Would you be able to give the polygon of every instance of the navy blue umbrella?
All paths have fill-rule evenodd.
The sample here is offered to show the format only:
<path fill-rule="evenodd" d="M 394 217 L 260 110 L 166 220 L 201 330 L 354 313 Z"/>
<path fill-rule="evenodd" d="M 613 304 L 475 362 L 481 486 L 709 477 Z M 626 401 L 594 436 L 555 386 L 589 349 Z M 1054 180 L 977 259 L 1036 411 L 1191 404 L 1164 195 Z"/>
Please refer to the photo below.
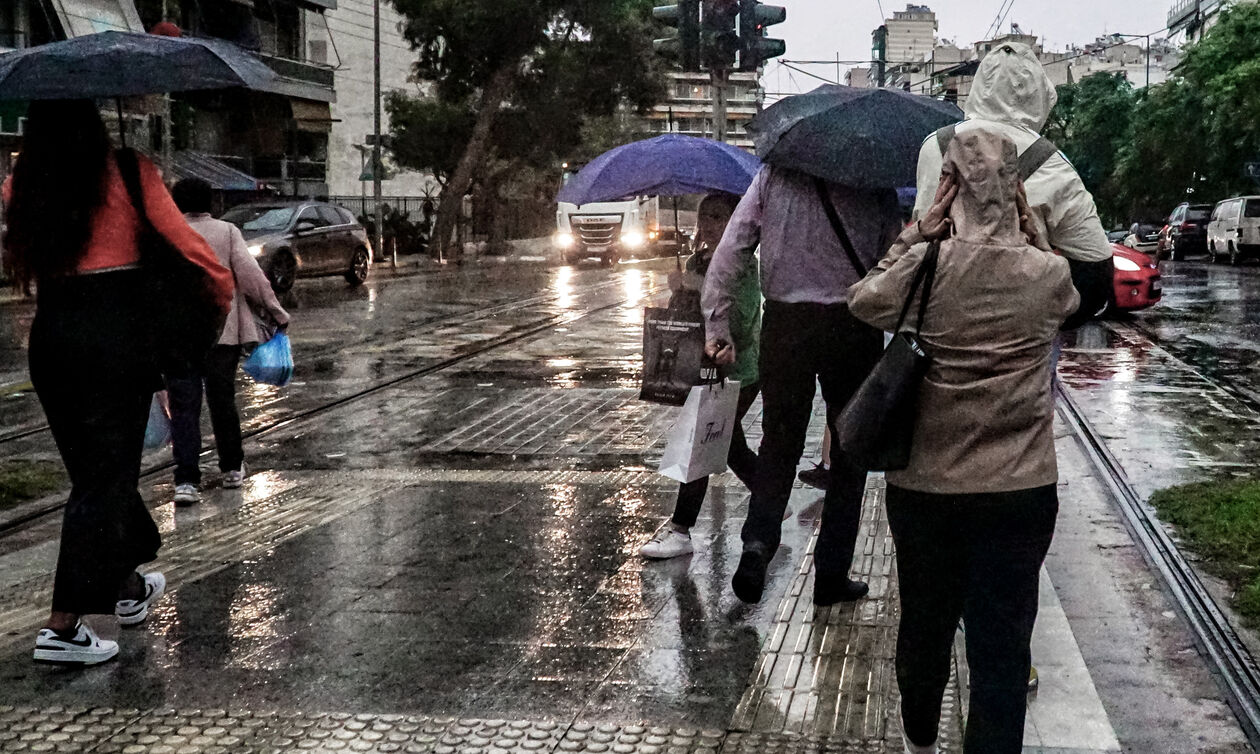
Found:
<path fill-rule="evenodd" d="M 558 193 L 557 201 L 580 205 L 606 201 L 614 201 L 636 196 L 673 196 L 720 191 L 742 196 L 761 166 L 756 157 L 736 147 L 712 140 L 675 134 L 668 134 L 621 146 L 604 153 L 580 170 Z"/>
<path fill-rule="evenodd" d="M 256 57 L 230 43 L 219 40 L 181 38 L 129 32 L 108 31 L 38 46 L 0 55 L 0 100 L 79 99 L 97 99 L 209 89 L 236 88 L 268 89 L 279 81 L 279 76 Z"/>
<path fill-rule="evenodd" d="M 758 115 L 748 127 L 754 134 L 758 156 L 767 163 L 793 169 L 839 184 L 861 188 L 890 188 L 915 185 L 918 153 L 923 141 L 936 130 L 962 120 L 963 114 L 956 105 L 900 90 L 824 85 L 807 93 L 783 99 Z"/>

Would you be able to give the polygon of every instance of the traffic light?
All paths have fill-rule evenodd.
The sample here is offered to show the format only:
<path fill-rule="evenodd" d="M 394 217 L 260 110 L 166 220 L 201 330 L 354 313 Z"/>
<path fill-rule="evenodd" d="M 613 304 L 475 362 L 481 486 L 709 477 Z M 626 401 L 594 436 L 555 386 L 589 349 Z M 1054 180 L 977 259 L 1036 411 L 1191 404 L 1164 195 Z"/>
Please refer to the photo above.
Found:
<path fill-rule="evenodd" d="M 704 66 L 712 70 L 725 70 L 735 67 L 740 47 L 738 33 L 738 25 L 741 8 L 740 0 L 704 0 L 701 11 L 701 61 Z"/>
<path fill-rule="evenodd" d="M 784 40 L 766 37 L 766 27 L 784 22 L 786 18 L 786 9 L 781 6 L 766 5 L 756 0 L 740 0 L 739 17 L 739 38 L 740 50 L 739 71 L 756 71 L 766 60 L 783 55 L 787 51 Z"/>
<path fill-rule="evenodd" d="M 657 52 L 678 61 L 684 71 L 699 71 L 700 25 L 700 0 L 679 0 L 678 4 L 653 7 L 653 15 L 658 21 L 679 30 L 677 35 L 654 40 L 653 45 Z"/>

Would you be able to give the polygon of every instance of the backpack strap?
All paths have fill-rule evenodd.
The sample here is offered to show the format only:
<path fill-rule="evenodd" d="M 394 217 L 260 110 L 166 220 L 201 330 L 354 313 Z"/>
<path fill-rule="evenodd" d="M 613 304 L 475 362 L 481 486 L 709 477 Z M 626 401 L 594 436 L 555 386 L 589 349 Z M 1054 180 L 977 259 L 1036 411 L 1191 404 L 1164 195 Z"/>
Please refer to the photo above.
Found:
<path fill-rule="evenodd" d="M 868 271 L 860 259 L 855 250 L 844 226 L 836 210 L 831 201 L 828 185 L 824 179 L 815 177 L 814 182 L 821 203 L 831 225 L 859 278 L 864 278 Z"/>
<path fill-rule="evenodd" d="M 1021 180 L 1026 182 L 1050 157 L 1059 151 L 1057 146 L 1043 135 L 1019 156 L 1018 171 Z"/>

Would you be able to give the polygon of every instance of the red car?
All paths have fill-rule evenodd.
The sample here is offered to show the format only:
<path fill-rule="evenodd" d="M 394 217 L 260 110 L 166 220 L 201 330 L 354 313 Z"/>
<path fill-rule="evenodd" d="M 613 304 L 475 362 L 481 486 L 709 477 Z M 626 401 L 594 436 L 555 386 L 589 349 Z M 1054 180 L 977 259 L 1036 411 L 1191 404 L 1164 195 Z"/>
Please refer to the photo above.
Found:
<path fill-rule="evenodd" d="M 1112 307 L 1117 311 L 1134 311 L 1148 308 L 1159 302 L 1162 296 L 1161 276 L 1156 258 L 1126 246 L 1113 243 L 1113 262 L 1115 269 Z"/>

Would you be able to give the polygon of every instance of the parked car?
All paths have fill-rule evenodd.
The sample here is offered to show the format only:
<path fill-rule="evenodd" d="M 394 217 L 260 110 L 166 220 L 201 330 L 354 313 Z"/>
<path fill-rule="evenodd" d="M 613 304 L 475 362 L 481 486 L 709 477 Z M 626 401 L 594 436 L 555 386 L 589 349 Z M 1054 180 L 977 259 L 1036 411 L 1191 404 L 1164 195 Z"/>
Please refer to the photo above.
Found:
<path fill-rule="evenodd" d="M 1107 237 L 1109 242 L 1114 243 L 1120 243 L 1124 241 L 1130 233 L 1125 229 L 1118 229 L 1116 230 L 1107 231 Z"/>
<path fill-rule="evenodd" d="M 1256 256 L 1260 251 L 1260 196 L 1246 196 L 1220 201 L 1213 210 L 1207 230 L 1208 253 L 1210 262 L 1227 261 L 1232 265 L 1236 265 L 1248 256 Z"/>
<path fill-rule="evenodd" d="M 1162 283 L 1157 259 L 1123 244 L 1113 244 L 1113 264 L 1115 269 L 1112 299 L 1108 310 L 1120 312 L 1134 311 L 1147 308 L 1157 303 L 1162 298 Z"/>
<path fill-rule="evenodd" d="M 367 280 L 372 260 L 371 246 L 366 230 L 349 211 L 336 205 L 316 201 L 278 200 L 244 204 L 230 209 L 220 218 L 239 226 L 246 240 L 251 254 L 256 257 L 277 292 L 289 291 L 298 276 L 308 276 L 342 274 L 351 285 L 360 285 Z"/>
<path fill-rule="evenodd" d="M 1207 225 L 1214 206 L 1207 204 L 1195 204 L 1183 203 L 1175 208 L 1168 221 L 1168 239 L 1166 244 L 1169 258 L 1173 260 L 1182 259 L 1188 254 L 1207 252 Z"/>

